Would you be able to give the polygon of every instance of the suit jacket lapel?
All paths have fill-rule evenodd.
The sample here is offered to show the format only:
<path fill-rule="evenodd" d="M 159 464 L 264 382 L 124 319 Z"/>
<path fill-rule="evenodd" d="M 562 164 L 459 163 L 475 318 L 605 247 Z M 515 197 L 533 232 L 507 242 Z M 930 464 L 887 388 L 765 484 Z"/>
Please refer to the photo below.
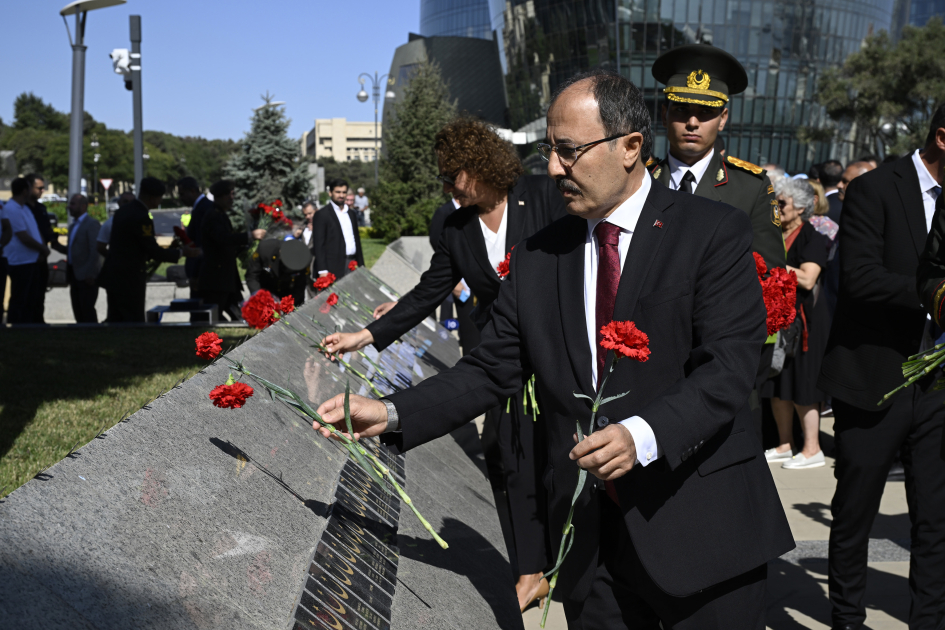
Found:
<path fill-rule="evenodd" d="M 524 178 L 520 178 L 508 195 L 507 208 L 508 216 L 505 248 L 507 253 L 510 252 L 512 247 L 523 239 L 527 235 L 523 234 L 526 221 L 526 214 L 529 210 L 527 203 L 527 190 L 524 186 Z"/>
<path fill-rule="evenodd" d="M 572 216 L 566 219 L 574 225 L 568 232 L 570 240 L 562 245 L 563 254 L 557 257 L 558 295 L 560 312 L 566 347 L 576 380 L 584 394 L 593 397 L 594 393 L 591 380 L 592 358 L 588 342 L 586 316 L 584 308 L 584 257 L 587 234 L 587 220 Z"/>
<path fill-rule="evenodd" d="M 899 160 L 894 172 L 897 176 L 896 185 L 911 233 L 917 253 L 921 254 L 924 250 L 928 233 L 924 210 L 924 205 L 918 175 L 910 154 Z"/>
<path fill-rule="evenodd" d="M 706 170 L 703 175 L 694 193 L 701 197 L 721 201 L 721 197 L 716 186 L 718 182 L 717 178 L 717 174 L 722 168 L 722 161 L 719 153 L 715 151 Z"/>
<path fill-rule="evenodd" d="M 494 268 L 491 267 L 488 258 L 488 254 L 479 222 L 478 214 L 474 208 L 472 208 L 468 219 L 463 227 L 463 231 L 471 249 L 473 256 L 488 277 L 493 278 L 498 282 L 498 276 Z"/>
<path fill-rule="evenodd" d="M 615 303 L 614 321 L 625 321 L 631 318 L 635 309 L 643 283 L 646 277 L 664 236 L 669 229 L 672 216 L 664 211 L 673 204 L 672 195 L 668 189 L 655 183 L 651 188 L 636 226 L 622 270 Z M 662 223 L 661 228 L 654 225 L 658 219 Z"/>

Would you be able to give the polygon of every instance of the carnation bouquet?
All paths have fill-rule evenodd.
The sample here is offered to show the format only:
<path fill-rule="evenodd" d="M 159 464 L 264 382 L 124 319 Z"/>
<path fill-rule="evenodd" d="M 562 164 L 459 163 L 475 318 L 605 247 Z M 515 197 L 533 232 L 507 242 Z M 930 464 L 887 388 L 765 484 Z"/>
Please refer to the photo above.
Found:
<path fill-rule="evenodd" d="M 255 229 L 261 229 L 267 231 L 274 226 L 281 224 L 290 229 L 293 227 L 292 221 L 287 217 L 282 209 L 283 205 L 282 201 L 277 199 L 270 204 L 261 203 L 249 211 L 256 225 Z M 249 247 L 245 255 L 247 260 L 251 259 L 258 247 L 258 241 L 254 241 Z"/>

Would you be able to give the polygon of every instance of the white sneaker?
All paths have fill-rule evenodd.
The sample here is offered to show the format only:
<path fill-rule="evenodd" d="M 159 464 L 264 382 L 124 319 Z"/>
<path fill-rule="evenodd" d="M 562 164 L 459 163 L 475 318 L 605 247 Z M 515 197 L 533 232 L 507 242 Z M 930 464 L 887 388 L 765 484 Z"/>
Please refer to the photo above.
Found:
<path fill-rule="evenodd" d="M 801 453 L 799 453 L 783 464 L 781 468 L 788 469 L 801 469 L 821 467 L 825 466 L 825 457 L 822 450 L 808 458 Z"/>
<path fill-rule="evenodd" d="M 792 449 L 788 449 L 787 451 L 779 453 L 776 448 L 773 448 L 763 451 L 767 462 L 787 461 L 791 460 L 793 453 Z"/>

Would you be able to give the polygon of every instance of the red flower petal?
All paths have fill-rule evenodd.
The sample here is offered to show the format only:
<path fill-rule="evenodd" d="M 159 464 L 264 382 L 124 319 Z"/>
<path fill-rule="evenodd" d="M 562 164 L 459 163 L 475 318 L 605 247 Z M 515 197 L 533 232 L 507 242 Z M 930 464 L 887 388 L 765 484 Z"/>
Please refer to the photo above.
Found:
<path fill-rule="evenodd" d="M 333 306 L 337 304 L 339 299 L 337 294 L 335 293 L 331 293 L 328 297 L 325 303 L 329 305 L 329 306 Z"/>
<path fill-rule="evenodd" d="M 196 356 L 209 360 L 216 358 L 222 350 L 222 341 L 216 333 L 212 332 L 206 332 L 196 337 Z"/>
<path fill-rule="evenodd" d="M 336 280 L 336 276 L 332 273 L 328 273 L 327 275 L 320 277 L 314 281 L 313 286 L 316 290 L 320 291 L 327 288 L 329 286 Z"/>
<path fill-rule="evenodd" d="M 219 385 L 210 392 L 209 397 L 215 406 L 222 408 L 239 408 L 243 406 L 248 398 L 253 395 L 253 388 L 243 383 L 237 382 L 230 385 Z"/>
<path fill-rule="evenodd" d="M 244 304 L 241 310 L 242 317 L 252 328 L 262 329 L 266 328 L 275 321 L 275 302 L 271 294 L 267 291 L 262 289 L 248 299 Z"/>
<path fill-rule="evenodd" d="M 640 362 L 644 362 L 648 360 L 650 353 L 648 346 L 649 339 L 647 335 L 638 329 L 632 321 L 613 321 L 601 328 L 600 332 L 603 337 L 600 343 L 602 347 L 614 351 L 618 358 L 628 357 Z"/>
<path fill-rule="evenodd" d="M 358 267 L 358 263 L 353 260 L 349 262 L 348 267 L 349 271 L 355 271 Z"/>

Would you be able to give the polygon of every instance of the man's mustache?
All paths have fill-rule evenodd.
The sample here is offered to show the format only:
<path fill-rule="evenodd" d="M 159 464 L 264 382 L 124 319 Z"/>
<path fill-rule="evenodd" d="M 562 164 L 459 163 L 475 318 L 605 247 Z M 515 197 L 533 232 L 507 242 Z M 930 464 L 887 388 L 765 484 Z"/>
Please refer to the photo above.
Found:
<path fill-rule="evenodd" d="M 574 194 L 582 194 L 581 190 L 574 183 L 569 180 L 563 178 L 556 181 L 556 184 L 559 191 L 566 192 L 564 191 Z"/>

